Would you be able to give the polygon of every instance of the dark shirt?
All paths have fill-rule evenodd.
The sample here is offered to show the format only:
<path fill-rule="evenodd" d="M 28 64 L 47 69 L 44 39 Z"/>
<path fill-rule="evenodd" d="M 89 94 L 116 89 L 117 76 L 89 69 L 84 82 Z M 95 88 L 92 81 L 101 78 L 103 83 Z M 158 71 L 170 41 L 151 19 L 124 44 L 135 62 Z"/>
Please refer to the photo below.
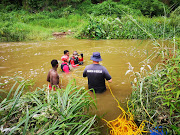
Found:
<path fill-rule="evenodd" d="M 83 73 L 83 77 L 88 77 L 88 85 L 89 89 L 93 88 L 94 89 L 96 93 L 101 93 L 105 91 L 106 89 L 105 83 L 105 79 L 108 80 L 112 79 L 111 78 L 111 77 L 108 72 L 106 68 L 104 66 L 97 64 L 93 64 L 86 66 L 86 67 Z"/>

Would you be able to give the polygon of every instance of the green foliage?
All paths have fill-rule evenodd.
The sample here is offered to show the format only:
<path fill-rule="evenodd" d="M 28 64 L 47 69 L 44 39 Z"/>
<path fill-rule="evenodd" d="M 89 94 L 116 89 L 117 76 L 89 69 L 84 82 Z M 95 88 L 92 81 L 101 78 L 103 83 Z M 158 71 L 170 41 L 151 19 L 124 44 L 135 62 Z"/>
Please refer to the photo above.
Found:
<path fill-rule="evenodd" d="M 66 31 L 70 29 L 72 30 L 76 30 L 83 25 L 85 24 L 81 23 L 86 20 L 82 18 L 84 17 L 79 15 L 78 14 L 74 15 L 71 14 L 67 15 L 62 12 L 58 11 L 53 13 L 47 12 L 42 12 L 35 14 L 31 14 L 26 11 L 20 10 L 22 11 L 6 13 L 0 12 L 1 17 L 0 20 L 0 41 L 15 41 L 34 40 L 42 40 L 50 38 L 52 38 L 52 33 L 55 32 L 60 32 L 66 30 Z M 60 16 L 62 17 L 60 19 L 59 15 Z"/>
<path fill-rule="evenodd" d="M 172 26 L 168 25 L 168 20 L 165 29 L 165 35 L 163 34 L 164 30 L 164 18 L 155 18 L 151 19 L 143 17 L 136 17 L 137 20 L 132 19 L 132 20 L 125 16 L 120 19 L 121 18 L 116 18 L 108 16 L 97 16 L 99 17 L 90 16 L 89 23 L 89 24 L 82 29 L 80 33 L 78 33 L 77 37 L 81 38 L 100 39 L 145 39 L 152 38 L 144 32 L 146 31 L 148 32 L 156 38 L 164 38 L 163 36 L 165 36 L 165 38 L 170 38 L 173 37 L 174 31 Z"/>
<path fill-rule="evenodd" d="M 124 14 L 123 13 L 122 11 L 126 12 L 128 14 L 138 15 L 142 15 L 140 11 L 138 10 L 133 9 L 128 6 L 127 6 L 120 4 L 117 3 L 112 1 L 113 0 L 107 0 L 109 1 L 104 1 L 103 3 L 95 5 L 92 8 L 92 12 L 95 16 L 102 15 L 115 15 L 119 17 L 120 17 Z"/>
<path fill-rule="evenodd" d="M 177 9 L 176 7 L 176 10 L 171 13 L 170 16 L 171 21 L 170 24 L 176 28 L 176 32 L 179 33 L 180 33 L 180 5 Z"/>
<path fill-rule="evenodd" d="M 122 27 L 120 19 L 116 18 L 117 19 L 114 19 L 110 17 L 99 16 L 98 18 L 94 17 L 91 16 L 89 22 L 90 23 L 86 26 L 85 27 L 81 32 L 79 36 L 79 37 L 83 38 L 100 39 L 109 39 L 115 36 L 118 36 L 119 31 L 120 27 Z M 114 33 L 111 32 L 113 31 Z M 116 33 L 118 34 L 115 34 Z"/>
<path fill-rule="evenodd" d="M 167 49 L 163 51 L 162 63 L 157 64 L 156 69 L 152 70 L 148 72 L 147 71 L 145 67 L 146 66 L 151 67 L 147 65 L 142 66 L 140 72 L 133 72 L 133 68 L 132 68 L 126 73 L 132 72 L 135 78 L 133 84 L 133 91 L 130 98 L 131 102 L 129 102 L 129 106 L 136 119 L 140 123 L 144 120 L 150 121 L 154 124 L 150 126 L 156 127 L 163 126 L 163 127 L 168 133 L 169 134 L 178 134 L 178 127 L 180 115 L 180 88 L 179 90 L 180 82 L 180 76 L 179 78 L 180 70 L 180 63 L 179 65 L 180 57 L 180 52 L 177 47 L 179 46 L 175 43 L 174 49 L 173 52 L 171 49 Z M 176 47 L 177 50 L 175 50 Z"/>
<path fill-rule="evenodd" d="M 99 133 L 95 124 L 95 120 L 96 116 L 93 116 L 88 113 L 90 108 L 94 108 L 96 106 L 94 101 L 88 93 L 88 91 L 83 88 L 79 88 L 73 84 L 74 81 L 70 82 L 65 89 L 58 89 L 55 91 L 50 91 L 46 88 L 38 88 L 32 92 L 28 92 L 22 95 L 25 86 L 27 81 L 22 80 L 16 90 L 13 98 L 11 99 L 5 98 L 0 104 L 0 118 L 1 132 L 4 134 L 63 134 L 68 134 L 72 135 L 83 134 L 99 134 Z"/>
<path fill-rule="evenodd" d="M 31 4 L 40 6 L 39 11 L 42 7 L 44 10 L 40 12 L 33 10 L 34 13 L 30 13 L 32 9 L 23 10 L 19 10 L 15 9 L 12 11 L 8 9 L 8 0 L 7 3 L 0 4 L 1 9 L 0 16 L 0 41 L 19 41 L 52 39 L 52 32 L 62 32 L 66 31 L 70 29 L 76 33 L 76 37 L 80 38 L 101 39 L 147 39 L 152 36 L 146 34 L 146 33 L 143 29 L 152 34 L 156 38 L 164 38 L 168 39 L 173 37 L 174 33 L 179 37 L 180 29 L 178 15 L 178 9 L 171 14 L 171 22 L 169 22 L 170 19 L 161 17 L 157 18 L 151 18 L 143 17 L 141 11 L 137 9 L 130 8 L 129 6 L 122 5 L 121 3 L 110 0 L 97 4 L 92 4 L 90 0 L 80 1 L 68 1 L 75 4 L 57 8 L 59 6 L 50 6 L 46 9 L 40 4 L 42 1 L 27 0 Z M 54 1 L 47 1 L 42 4 L 52 4 L 57 3 Z M 165 18 L 167 20 L 164 27 L 164 22 Z M 39 7 L 35 6 L 33 7 L 36 9 Z M 136 19 L 128 19 L 133 17 Z M 140 25 L 138 27 L 136 23 Z M 128 16 L 131 15 L 131 17 Z M 162 33 L 165 32 L 165 34 Z"/>
<path fill-rule="evenodd" d="M 135 9 L 139 9 L 143 14 L 144 15 L 153 16 L 157 16 L 164 15 L 164 7 L 166 8 L 166 12 L 168 10 L 167 5 L 165 5 L 161 2 L 157 0 L 122 0 L 119 2 L 125 5 L 129 5 L 128 6 Z"/>

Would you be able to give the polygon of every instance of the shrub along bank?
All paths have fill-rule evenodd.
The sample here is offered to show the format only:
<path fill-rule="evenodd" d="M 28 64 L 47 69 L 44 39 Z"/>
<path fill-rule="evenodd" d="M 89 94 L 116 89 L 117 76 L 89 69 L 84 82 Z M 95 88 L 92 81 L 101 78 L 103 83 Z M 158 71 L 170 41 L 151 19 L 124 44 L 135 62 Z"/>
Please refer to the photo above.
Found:
<path fill-rule="evenodd" d="M 174 32 L 174 27 L 169 24 L 170 23 L 170 19 L 166 18 L 166 21 L 164 25 L 165 18 L 161 17 L 151 18 L 140 17 L 136 17 L 136 19 L 126 16 L 119 18 L 115 18 L 108 16 L 100 16 L 98 17 L 90 16 L 89 23 L 83 28 L 81 30 L 78 34 L 77 37 L 81 38 L 98 39 L 148 39 L 152 36 L 156 38 L 162 38 L 169 39 L 173 37 L 175 33 Z M 179 37 L 179 28 L 176 32 Z M 151 35 L 147 35 L 147 33 L 151 33 Z"/>
<path fill-rule="evenodd" d="M 149 65 L 146 63 L 142 66 L 139 72 L 134 72 L 131 64 L 127 73 L 131 73 L 134 77 L 133 86 L 133 91 L 130 98 L 129 106 L 132 113 L 133 113 L 138 124 L 145 120 L 150 122 L 146 126 L 147 130 L 152 130 L 155 132 L 163 130 L 163 134 L 167 132 L 170 135 L 180 134 L 179 128 L 180 120 L 179 121 L 180 115 L 180 75 L 179 77 L 180 71 L 180 58 L 179 43 L 174 43 L 174 47 L 170 49 L 166 47 L 162 48 L 157 48 L 161 51 L 162 57 L 162 62 L 158 63 L 155 68 L 151 69 Z M 150 71 L 147 70 L 149 67 Z"/>

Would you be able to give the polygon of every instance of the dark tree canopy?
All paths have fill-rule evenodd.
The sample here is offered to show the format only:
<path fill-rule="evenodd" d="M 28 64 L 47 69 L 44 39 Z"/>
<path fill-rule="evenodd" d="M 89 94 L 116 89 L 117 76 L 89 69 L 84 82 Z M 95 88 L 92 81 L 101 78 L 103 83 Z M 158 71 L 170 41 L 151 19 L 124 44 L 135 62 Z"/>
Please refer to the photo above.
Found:
<path fill-rule="evenodd" d="M 22 9 L 27 10 L 31 12 L 37 12 L 46 10 L 51 11 L 58 10 L 59 8 L 66 7 L 70 5 L 75 8 L 79 5 L 87 1 L 93 4 L 96 4 L 101 3 L 105 1 L 113 2 L 113 1 L 118 3 L 116 4 L 123 4 L 128 6 L 131 8 L 137 9 L 141 11 L 144 14 L 142 15 L 154 16 L 163 15 L 164 13 L 164 7 L 166 7 L 166 10 L 172 11 L 180 5 L 179 2 L 180 4 L 179 0 L 1 0 L 0 4 L 6 7 L 6 10 L 10 11 L 15 10 Z M 82 5 L 85 6 L 89 6 L 87 5 Z"/>

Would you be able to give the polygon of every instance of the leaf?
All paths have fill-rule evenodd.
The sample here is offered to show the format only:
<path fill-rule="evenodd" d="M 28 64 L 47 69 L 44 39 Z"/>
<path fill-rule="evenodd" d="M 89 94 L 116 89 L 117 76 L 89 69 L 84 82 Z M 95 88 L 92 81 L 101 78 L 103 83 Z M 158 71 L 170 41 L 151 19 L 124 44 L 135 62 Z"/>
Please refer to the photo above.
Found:
<path fill-rule="evenodd" d="M 141 73 L 144 69 L 144 67 L 141 67 L 140 69 Z"/>
<path fill-rule="evenodd" d="M 169 108 L 170 102 L 166 102 L 161 105 L 167 105 Z"/>
<path fill-rule="evenodd" d="M 28 125 L 29 117 L 29 112 L 28 107 L 27 105 L 27 110 L 26 119 L 25 126 L 23 130 L 23 135 L 26 135 L 26 133 Z"/>
<path fill-rule="evenodd" d="M 164 91 L 170 91 L 176 89 L 174 88 L 169 88 L 171 89 L 167 89 Z"/>
<path fill-rule="evenodd" d="M 149 65 L 146 66 L 151 70 L 151 66 Z"/>
<path fill-rule="evenodd" d="M 179 135 L 180 133 L 179 127 L 174 126 L 176 125 L 171 125 L 172 129 L 174 129 L 177 133 Z"/>
<path fill-rule="evenodd" d="M 170 106 L 170 116 L 172 116 L 173 112 L 173 108 L 174 107 Z"/>
<path fill-rule="evenodd" d="M 125 74 L 126 75 L 130 72 L 132 72 L 132 70 L 127 70 Z"/>
<path fill-rule="evenodd" d="M 177 92 L 176 99 L 178 99 L 180 94 L 180 90 L 178 91 Z"/>

